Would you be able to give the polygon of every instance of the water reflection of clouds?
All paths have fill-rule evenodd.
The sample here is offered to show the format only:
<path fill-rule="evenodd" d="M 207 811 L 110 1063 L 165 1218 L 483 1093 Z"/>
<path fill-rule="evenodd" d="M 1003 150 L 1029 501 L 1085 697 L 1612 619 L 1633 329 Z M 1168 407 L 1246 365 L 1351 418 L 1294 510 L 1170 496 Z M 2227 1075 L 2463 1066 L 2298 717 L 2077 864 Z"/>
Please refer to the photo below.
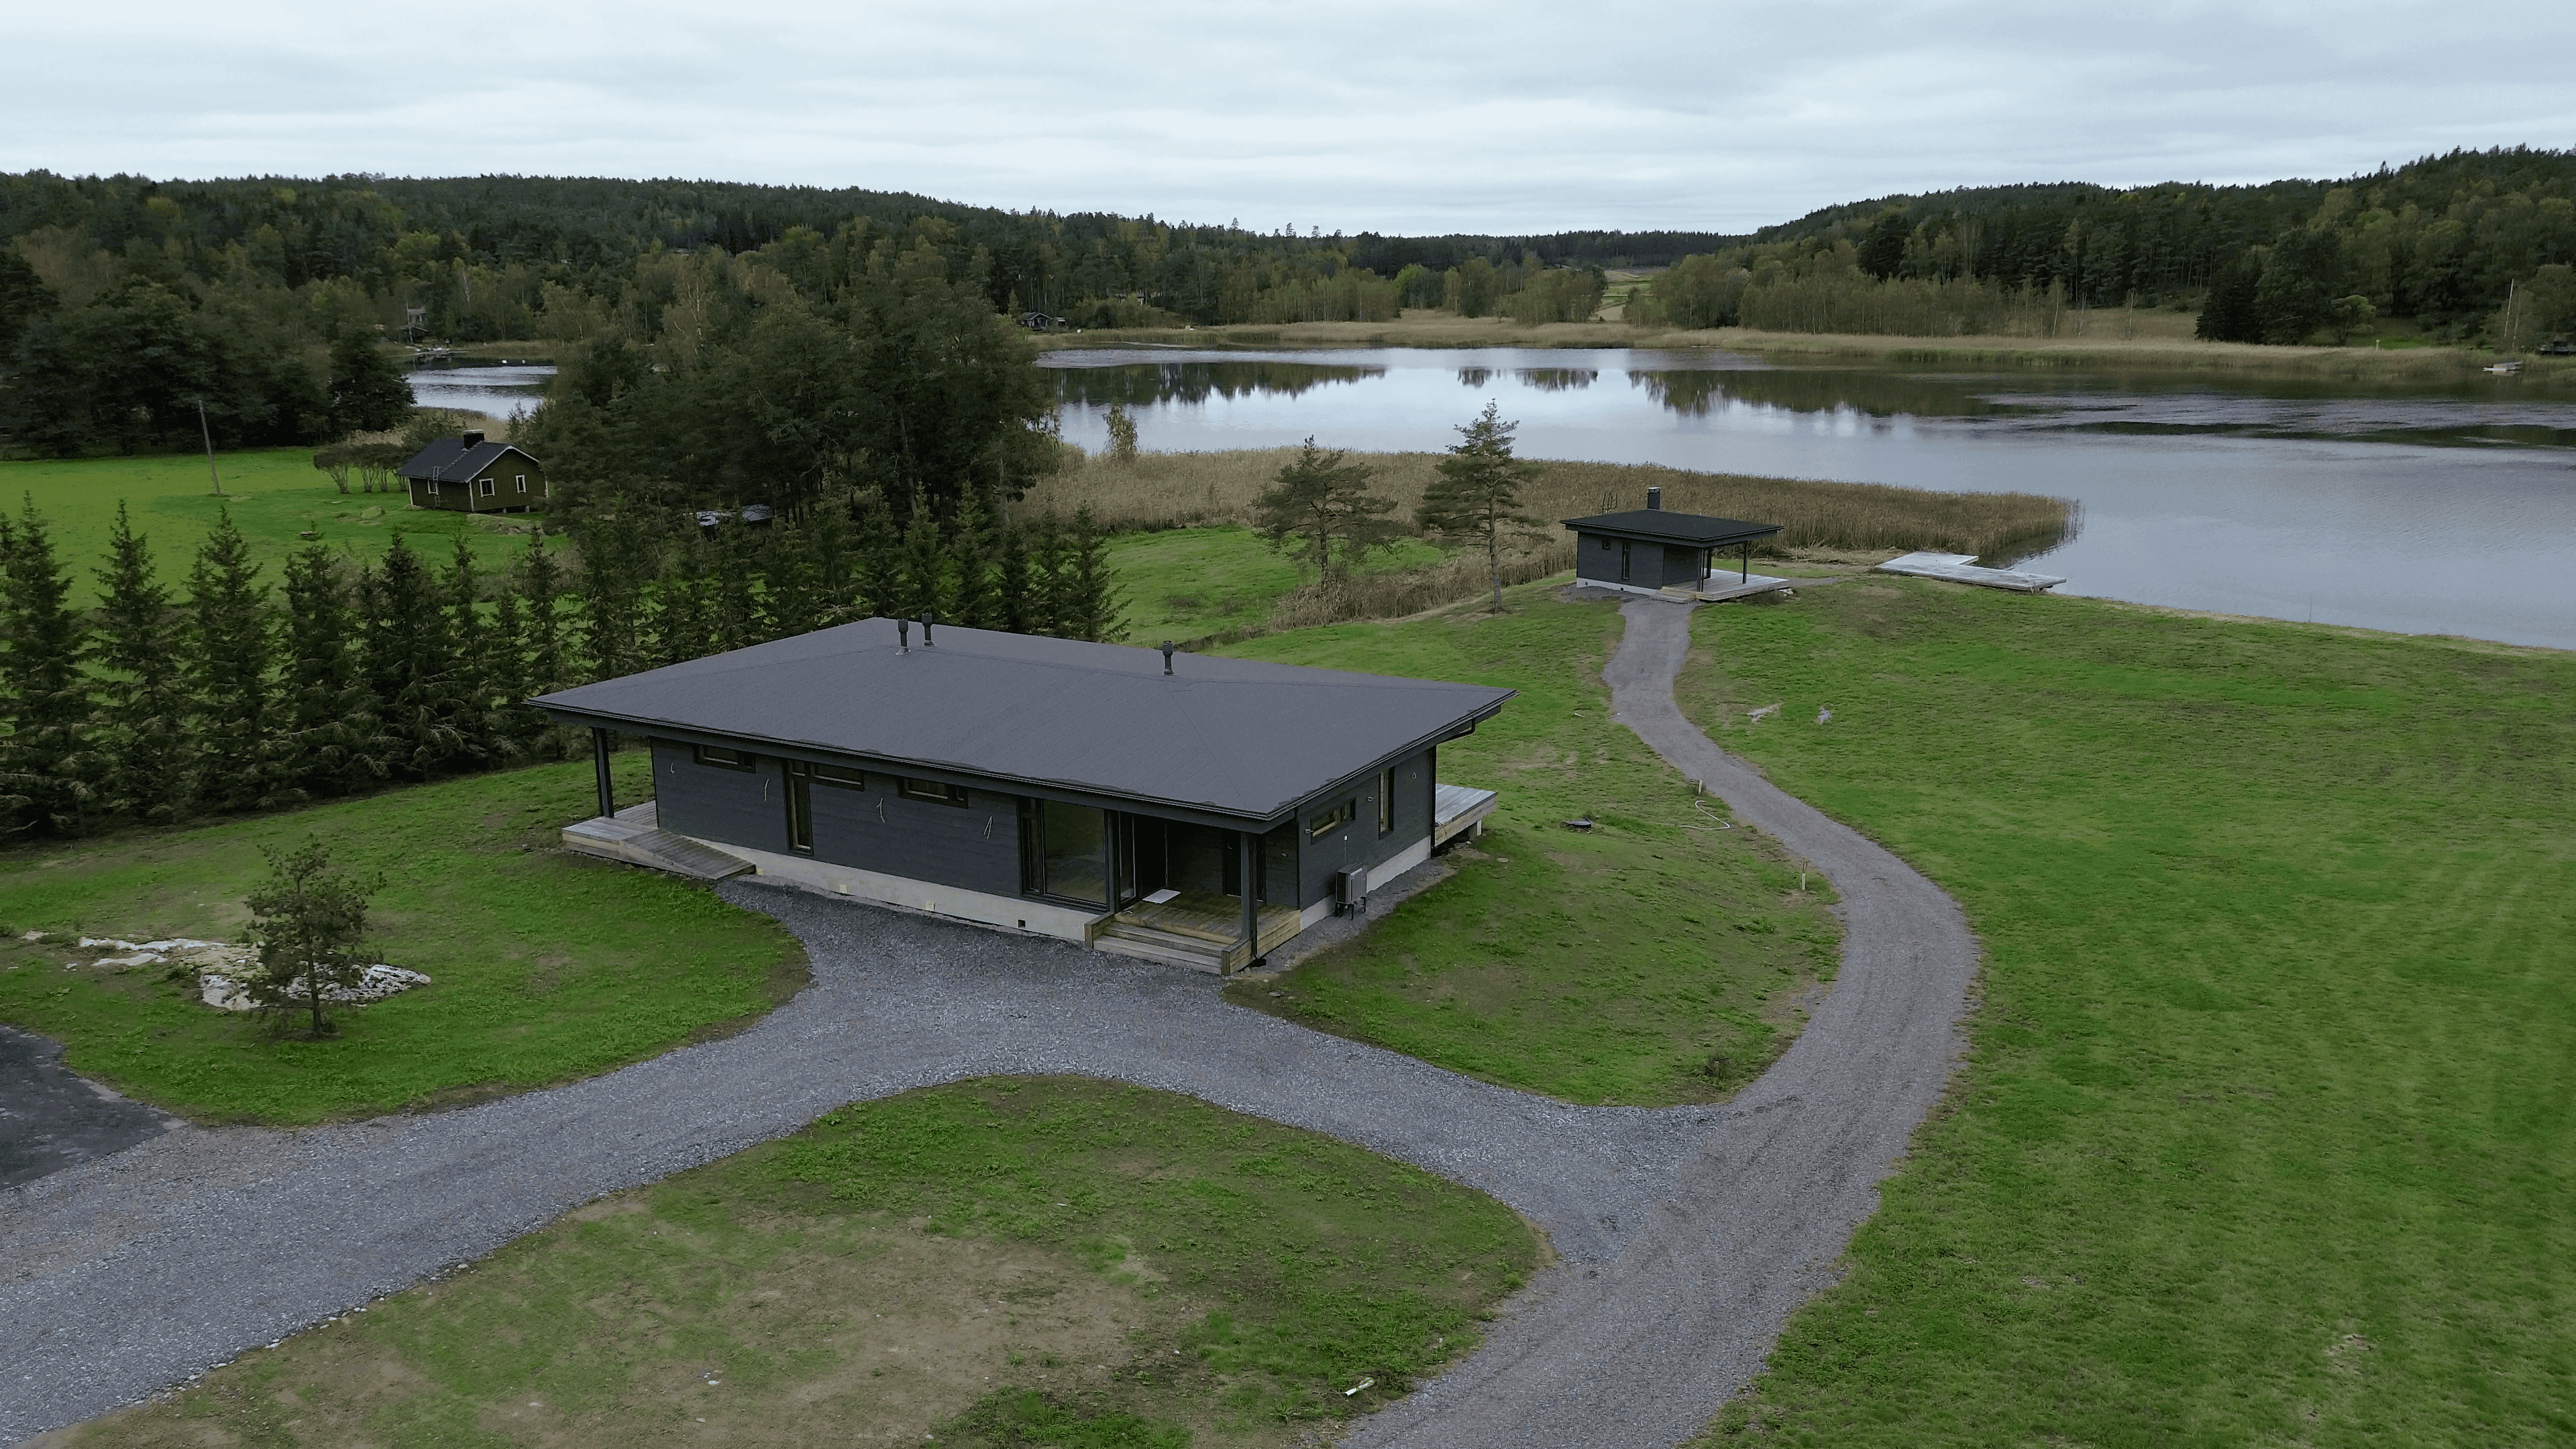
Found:
<path fill-rule="evenodd" d="M 1060 403 L 1102 409 L 1114 404 L 1140 407 L 1174 403 L 1199 404 L 1213 397 L 1228 399 L 1257 395 L 1300 396 L 1316 388 L 1383 376 L 1385 367 L 1251 360 L 1243 361 L 1195 361 L 1052 368 Z"/>

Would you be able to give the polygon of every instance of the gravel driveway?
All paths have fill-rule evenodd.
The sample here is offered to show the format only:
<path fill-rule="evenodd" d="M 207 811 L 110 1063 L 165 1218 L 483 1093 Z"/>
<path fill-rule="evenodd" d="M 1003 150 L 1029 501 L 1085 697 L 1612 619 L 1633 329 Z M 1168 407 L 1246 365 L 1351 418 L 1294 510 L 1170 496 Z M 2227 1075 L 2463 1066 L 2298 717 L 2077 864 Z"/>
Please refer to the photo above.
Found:
<path fill-rule="evenodd" d="M 454 1111 L 294 1132 L 181 1129 L 0 1195 L 0 1443 L 93 1415 L 503 1243 L 595 1195 L 655 1179 L 781 1134 L 842 1103 L 978 1074 L 1075 1073 L 1169 1089 L 1356 1142 L 1490 1192 L 1543 1225 L 1563 1259 L 1482 1352 L 1361 1426 L 1358 1443 L 1413 1445 L 1669 1445 L 1694 1433 L 1755 1370 L 1788 1311 L 1818 1287 L 1948 1073 L 1975 952 L 1955 905 L 1916 873 L 1716 750 L 1673 708 L 1669 684 L 1688 645 L 1687 606 L 1639 600 L 1609 675 L 1621 715 L 1650 745 L 1826 872 L 1843 895 L 1849 928 L 1841 977 L 1787 1056 L 1728 1107 L 1654 1110 L 1570 1106 L 1504 1090 L 1223 1003 L 1216 981 L 1082 950 L 735 881 L 723 894 L 781 918 L 808 946 L 814 984 L 749 1030 L 569 1086 Z"/>

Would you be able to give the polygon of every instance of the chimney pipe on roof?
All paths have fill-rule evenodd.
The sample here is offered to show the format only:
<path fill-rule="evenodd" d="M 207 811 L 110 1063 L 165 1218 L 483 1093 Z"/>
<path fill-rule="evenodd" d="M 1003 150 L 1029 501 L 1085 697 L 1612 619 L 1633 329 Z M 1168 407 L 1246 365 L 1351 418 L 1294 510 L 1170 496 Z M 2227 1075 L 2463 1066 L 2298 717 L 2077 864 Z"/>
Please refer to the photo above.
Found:
<path fill-rule="evenodd" d="M 908 653 L 908 639 L 909 625 L 908 621 L 897 618 L 899 653 Z"/>
<path fill-rule="evenodd" d="M 481 431 L 464 431 L 461 436 L 461 442 L 464 448 L 470 449 L 480 446 L 485 440 L 485 434 Z"/>
<path fill-rule="evenodd" d="M 1173 641 L 1166 640 L 1161 643 L 1160 648 L 1164 662 L 1164 672 L 1167 676 L 1173 674 L 1173 657 L 1176 647 Z"/>
<path fill-rule="evenodd" d="M 1658 486 L 1650 486 L 1647 490 L 1646 508 L 1651 511 L 1660 511 L 1662 506 L 1662 489 Z"/>
<path fill-rule="evenodd" d="M 935 620 L 935 612 L 926 611 L 919 617 L 923 627 L 924 642 L 925 648 L 933 647 L 932 632 L 932 627 Z"/>

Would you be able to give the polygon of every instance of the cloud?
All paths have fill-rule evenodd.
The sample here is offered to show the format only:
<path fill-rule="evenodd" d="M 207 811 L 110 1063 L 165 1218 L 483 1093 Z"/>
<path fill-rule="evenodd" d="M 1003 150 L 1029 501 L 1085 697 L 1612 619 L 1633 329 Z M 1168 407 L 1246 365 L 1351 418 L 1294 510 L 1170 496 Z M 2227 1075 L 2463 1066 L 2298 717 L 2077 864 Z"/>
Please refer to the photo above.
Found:
<path fill-rule="evenodd" d="M 243 0 L 227 7 L 133 4 L 67 7 L 13 22 L 14 77 L 0 98 L 0 168 L 186 176 L 352 172 L 667 175 L 914 191 L 976 203 L 1332 230 L 1521 232 L 1592 226 L 1742 230 L 1868 195 L 2020 181 L 2247 181 L 2344 174 L 2457 146 L 2576 144 L 2576 92 L 2559 73 L 2576 31 L 2569 7 L 2394 4 L 2112 7 L 1996 4 L 1668 5 L 1574 10 L 1525 4 L 951 6 L 447 5 L 435 13 Z"/>

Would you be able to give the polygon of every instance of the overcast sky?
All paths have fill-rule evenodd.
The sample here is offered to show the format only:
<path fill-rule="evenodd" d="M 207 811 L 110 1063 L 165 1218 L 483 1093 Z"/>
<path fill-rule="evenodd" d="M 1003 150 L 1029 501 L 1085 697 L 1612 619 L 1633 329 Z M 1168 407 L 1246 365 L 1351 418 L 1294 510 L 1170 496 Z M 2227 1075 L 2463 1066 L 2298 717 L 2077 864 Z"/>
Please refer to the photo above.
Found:
<path fill-rule="evenodd" d="M 177 176 L 338 173 L 677 176 L 902 190 L 1015 209 L 1104 210 L 1276 230 L 1529 233 L 1581 228 L 1746 230 L 1837 202 L 1902 191 L 2061 178 L 2110 184 L 2342 175 L 2459 146 L 2576 146 L 2576 5 L 2566 4 L 1654 4 L 1011 4 L 443 4 L 428 10 L 340 3 L 16 3 L 0 51 L 0 169 Z"/>

